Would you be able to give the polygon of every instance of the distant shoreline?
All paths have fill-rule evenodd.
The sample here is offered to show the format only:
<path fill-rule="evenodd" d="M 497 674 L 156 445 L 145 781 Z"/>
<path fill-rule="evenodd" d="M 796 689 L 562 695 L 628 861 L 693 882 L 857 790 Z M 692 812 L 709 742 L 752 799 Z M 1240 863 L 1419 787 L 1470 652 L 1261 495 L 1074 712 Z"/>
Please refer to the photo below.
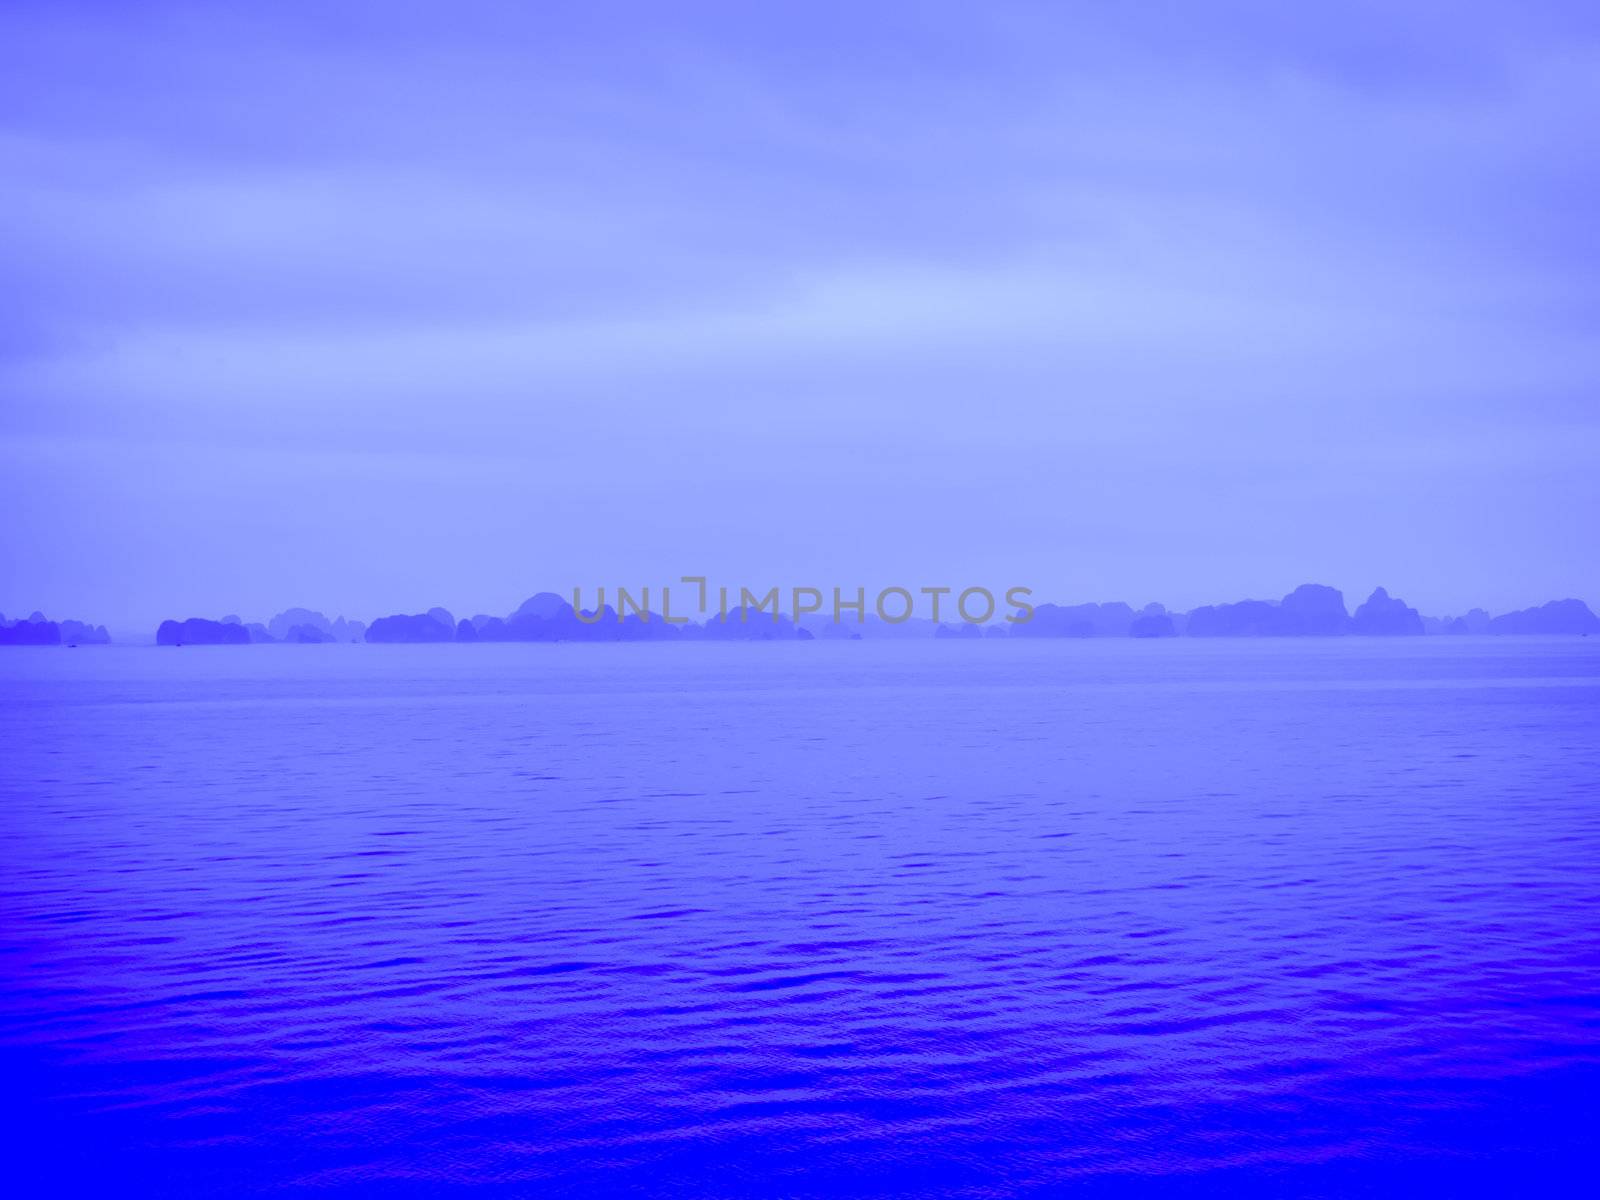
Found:
<path fill-rule="evenodd" d="M 712 641 L 939 639 L 1273 639 L 1296 638 L 1545 635 L 1586 636 L 1600 633 L 1600 619 L 1583 600 L 1568 598 L 1498 615 L 1476 608 L 1461 616 L 1427 617 L 1380 587 L 1351 612 L 1339 590 L 1307 583 L 1276 601 L 1244 600 L 1174 612 L 1155 602 L 1138 609 L 1125 602 L 1026 605 L 982 623 L 908 615 L 893 620 L 857 607 L 847 616 L 813 612 L 798 619 L 776 608 L 738 608 L 699 620 L 667 617 L 645 609 L 622 614 L 607 604 L 597 610 L 578 610 L 556 593 L 538 593 L 505 617 L 482 614 L 458 619 L 445 608 L 379 617 L 369 623 L 292 607 L 259 624 L 233 616 L 162 621 L 153 642 L 161 646 L 348 643 Z M 27 618 L 0 621 L 0 645 L 82 646 L 111 644 L 106 627 L 75 620 L 54 621 L 36 611 Z"/>

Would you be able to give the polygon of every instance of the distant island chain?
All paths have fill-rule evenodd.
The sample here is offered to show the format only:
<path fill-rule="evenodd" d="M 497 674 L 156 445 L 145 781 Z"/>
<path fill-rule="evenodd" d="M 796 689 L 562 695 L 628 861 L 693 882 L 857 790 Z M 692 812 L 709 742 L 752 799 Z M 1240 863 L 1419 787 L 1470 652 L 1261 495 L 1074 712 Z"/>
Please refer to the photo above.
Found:
<path fill-rule="evenodd" d="M 831 597 L 818 588 L 710 589 L 702 577 L 684 578 L 698 588 L 679 611 L 668 587 L 660 589 L 661 611 L 651 609 L 651 589 L 597 588 L 588 604 L 580 588 L 570 598 L 540 591 L 507 616 L 479 614 L 459 619 L 440 606 L 421 613 L 380 616 L 369 623 L 299 607 L 283 610 L 266 622 L 246 622 L 236 615 L 164 620 L 154 634 L 158 645 L 601 641 L 843 639 L 899 637 L 976 638 L 1093 638 L 1415 636 L 1430 635 L 1600 635 L 1600 619 L 1583 600 L 1569 598 L 1495 616 L 1478 607 L 1458 616 L 1426 617 L 1380 586 L 1350 613 L 1339 589 L 1305 583 L 1278 600 L 1241 600 L 1177 612 L 1155 602 L 1138 609 L 1124 602 L 1066 604 L 1033 603 L 1028 587 L 1006 589 L 925 587 L 915 590 L 928 601 L 929 616 L 918 615 L 914 589 L 891 586 L 871 596 L 865 588 L 833 589 Z M 78 620 L 54 620 L 37 611 L 22 619 L 0 618 L 0 645 L 104 645 L 113 641 L 105 626 Z"/>

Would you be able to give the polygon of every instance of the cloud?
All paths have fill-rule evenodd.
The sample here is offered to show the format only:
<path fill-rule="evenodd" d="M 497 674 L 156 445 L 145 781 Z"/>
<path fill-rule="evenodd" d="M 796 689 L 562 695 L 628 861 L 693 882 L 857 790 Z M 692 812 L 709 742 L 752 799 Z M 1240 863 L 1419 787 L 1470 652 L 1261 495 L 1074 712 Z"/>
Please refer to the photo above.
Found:
<path fill-rule="evenodd" d="M 15 459 L 43 455 L 18 503 L 82 490 L 105 497 L 107 540 L 141 495 L 154 446 L 170 483 L 197 495 L 248 457 L 254 496 L 315 471 L 325 504 L 351 506 L 476 469 L 461 523 L 527 501 L 515 461 L 568 481 L 607 475 L 658 489 L 681 461 L 703 475 L 701 499 L 760 480 L 846 484 L 856 495 L 917 485 L 955 524 L 936 537 L 885 519 L 863 537 L 935 557 L 953 541 L 999 539 L 991 521 L 961 516 L 971 494 L 1020 489 L 1003 541 L 1012 555 L 1051 563 L 1064 509 L 1118 533 L 1093 539 L 1108 580 L 1135 573 L 1176 509 L 1199 550 L 1288 486 L 1320 499 L 1302 525 L 1312 542 L 1367 535 L 1377 556 L 1405 541 L 1358 493 L 1380 485 L 1392 510 L 1431 525 L 1440 591 L 1469 576 L 1484 495 L 1508 513 L 1580 508 L 1594 498 L 1569 467 L 1593 439 L 1600 192 L 1600 43 L 1589 5 L 1353 7 L 1336 14 L 1278 3 L 1183 7 L 1018 5 L 609 7 L 484 5 L 445 18 L 429 6 L 239 9 L 184 5 L 113 6 L 85 21 L 56 5 L 7 5 L 0 36 L 26 48 L 0 83 L 0 247 L 11 287 L 0 316 L 0 446 Z M 737 557 L 745 531 L 729 515 L 681 527 L 698 551 Z M 307 563 L 351 571 L 346 544 L 311 531 L 300 542 Z M 72 572 L 33 541 L 12 549 L 20 570 Z M 778 499 L 786 521 L 829 520 L 828 510 Z M 1572 556 L 1553 544 L 1537 571 L 1561 579 Z M 1440 495 L 1474 507 L 1478 523 L 1434 512 Z M 130 520 L 119 532 L 146 545 L 167 535 Z"/>

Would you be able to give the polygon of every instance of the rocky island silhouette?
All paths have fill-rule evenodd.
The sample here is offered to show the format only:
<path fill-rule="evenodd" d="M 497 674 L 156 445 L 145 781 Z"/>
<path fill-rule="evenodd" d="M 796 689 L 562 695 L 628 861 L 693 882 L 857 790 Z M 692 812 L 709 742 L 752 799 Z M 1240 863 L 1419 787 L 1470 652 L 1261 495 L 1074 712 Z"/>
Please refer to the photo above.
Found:
<path fill-rule="evenodd" d="M 377 617 L 369 624 L 299 607 L 286 609 L 264 623 L 245 623 L 236 615 L 163 621 L 155 639 L 164 646 L 257 644 L 510 642 L 739 641 L 931 637 L 943 639 L 1000 638 L 1230 638 L 1475 636 L 1600 634 L 1600 619 L 1582 599 L 1568 598 L 1498 615 L 1476 608 L 1461 616 L 1427 616 L 1379 586 L 1351 612 L 1338 588 L 1307 582 L 1276 600 L 1247 599 L 1173 611 L 1156 602 L 1137 608 L 1125 601 L 1034 605 L 1031 619 L 1013 624 L 997 618 L 984 626 L 916 617 L 893 623 L 871 614 L 836 621 L 826 612 L 796 618 L 773 609 L 737 608 L 699 620 L 670 621 L 655 611 L 577 610 L 557 593 L 538 592 L 505 617 L 481 613 L 459 619 L 444 607 Z M 50 622 L 37 612 L 25 621 L 0 621 L 0 645 L 107 642 L 104 628 L 76 622 Z"/>
<path fill-rule="evenodd" d="M 1477 607 L 1459 616 L 1426 616 L 1380 586 L 1351 612 L 1338 588 L 1308 582 L 1276 600 L 1247 599 L 1174 611 L 1154 602 L 1137 609 L 1127 602 L 1036 604 L 1029 620 L 1011 624 L 998 617 L 985 625 L 936 621 L 917 615 L 895 623 L 870 613 L 835 621 L 829 613 L 814 613 L 798 618 L 771 608 L 736 608 L 698 620 L 668 620 L 655 611 L 578 610 L 556 593 L 539 592 L 504 617 L 480 613 L 458 619 L 444 607 L 377 617 L 369 623 L 302 607 L 287 608 L 265 622 L 246 622 L 236 615 L 164 620 L 156 630 L 155 643 L 164 646 L 277 644 L 687 641 L 749 641 L 884 638 L 1238 638 L 1546 635 L 1577 636 L 1600 634 L 1600 619 L 1582 599 L 1567 598 L 1497 615 Z M 85 646 L 111 643 L 106 627 L 72 619 L 52 620 L 37 610 L 26 618 L 8 619 L 0 613 L 0 646 Z"/>

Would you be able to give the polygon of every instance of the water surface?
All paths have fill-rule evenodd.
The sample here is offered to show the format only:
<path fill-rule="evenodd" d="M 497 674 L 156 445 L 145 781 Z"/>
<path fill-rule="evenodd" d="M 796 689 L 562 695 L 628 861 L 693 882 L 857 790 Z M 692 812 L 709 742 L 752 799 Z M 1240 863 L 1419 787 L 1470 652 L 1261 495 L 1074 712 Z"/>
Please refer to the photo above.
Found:
<path fill-rule="evenodd" d="M 7 649 L 0 657 L 6 732 L 0 771 L 0 1045 L 12 1166 L 45 1187 L 166 1195 L 567 1195 L 1454 1194 L 1560 1185 L 1593 1160 L 1600 1107 L 1600 639 L 1434 639 L 1265 642 L 960 642 Z"/>

